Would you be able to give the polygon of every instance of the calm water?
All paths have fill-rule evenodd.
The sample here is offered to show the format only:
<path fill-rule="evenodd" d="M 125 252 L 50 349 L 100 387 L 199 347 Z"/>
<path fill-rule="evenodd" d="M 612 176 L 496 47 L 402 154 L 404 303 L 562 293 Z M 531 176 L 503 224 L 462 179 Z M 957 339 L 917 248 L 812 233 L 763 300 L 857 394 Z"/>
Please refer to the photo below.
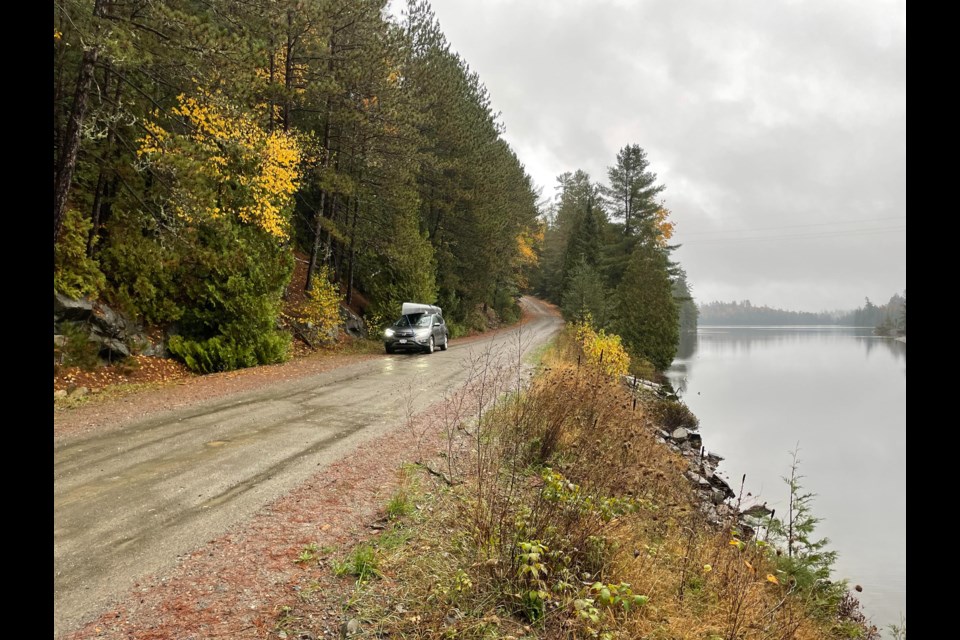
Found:
<path fill-rule="evenodd" d="M 698 417 L 705 447 L 725 457 L 719 470 L 738 491 L 742 474 L 747 473 L 745 490 L 785 514 L 788 492 L 782 477 L 790 472 L 791 451 L 798 447 L 803 488 L 817 494 L 812 505 L 814 515 L 823 518 L 814 536 L 830 538 L 830 548 L 839 553 L 834 576 L 864 586 L 859 598 L 868 617 L 883 630 L 906 613 L 906 344 L 873 336 L 870 329 L 839 327 L 701 327 L 697 334 L 684 341 L 668 375 L 676 388 L 683 388 L 681 397 Z"/>

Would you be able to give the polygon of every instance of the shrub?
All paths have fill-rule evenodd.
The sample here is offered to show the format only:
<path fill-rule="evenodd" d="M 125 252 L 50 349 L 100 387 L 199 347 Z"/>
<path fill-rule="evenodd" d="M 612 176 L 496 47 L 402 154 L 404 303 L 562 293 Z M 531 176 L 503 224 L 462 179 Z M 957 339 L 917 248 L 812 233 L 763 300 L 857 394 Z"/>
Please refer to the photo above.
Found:
<path fill-rule="evenodd" d="M 66 213 L 59 240 L 54 248 L 54 290 L 74 298 L 89 296 L 96 297 L 104 287 L 106 280 L 96 261 L 87 257 L 86 251 L 88 237 L 93 223 L 76 210 L 70 210 Z"/>
<path fill-rule="evenodd" d="M 453 322 L 447 322 L 448 329 L 450 333 L 450 339 L 458 338 L 464 336 L 468 334 L 467 328 L 463 325 L 459 323 Z"/>
<path fill-rule="evenodd" d="M 292 268 L 292 257 L 288 251 L 280 251 L 269 237 L 253 228 L 222 224 L 219 229 L 210 226 L 196 230 L 195 254 L 196 260 L 191 269 L 181 271 L 179 277 L 185 300 L 183 316 L 178 324 L 179 337 L 168 344 L 169 351 L 194 371 L 203 372 L 219 371 L 283 361 L 289 356 L 290 335 L 277 330 L 277 324 L 281 303 L 281 294 L 289 279 Z"/>
<path fill-rule="evenodd" d="M 63 366 L 75 366 L 87 370 L 95 368 L 101 364 L 99 357 L 99 348 L 97 344 L 90 340 L 89 327 L 83 323 L 63 322 L 60 326 L 60 330 L 65 339 L 65 343 L 60 349 Z"/>
<path fill-rule="evenodd" d="M 191 340 L 179 335 L 171 336 L 167 346 L 170 353 L 184 362 L 188 368 L 199 373 L 210 373 L 248 367 L 263 364 L 282 362 L 288 357 L 290 345 L 290 336 L 275 332 L 249 338 L 241 343 L 224 336 L 218 336 L 202 341 Z"/>
<path fill-rule="evenodd" d="M 691 430 L 696 430 L 699 426 L 699 420 L 687 406 L 682 402 L 670 400 L 663 400 L 656 403 L 656 409 L 657 417 L 662 426 L 672 430 L 681 427 Z"/>
<path fill-rule="evenodd" d="M 618 378 L 628 372 L 630 365 L 630 357 L 624 349 L 619 335 L 613 334 L 607 334 L 603 329 L 595 331 L 588 316 L 584 321 L 574 325 L 578 342 L 582 349 L 588 364 L 598 367 L 602 372 L 611 377 Z"/>
<path fill-rule="evenodd" d="M 499 287 L 495 295 L 491 306 L 496 312 L 503 324 L 512 324 L 517 322 L 521 316 L 521 311 L 517 299 L 514 294 L 515 290 L 511 287 Z"/>
<path fill-rule="evenodd" d="M 315 327 L 321 340 L 326 340 L 333 336 L 341 323 L 340 312 L 340 301 L 341 297 L 339 285 L 331 281 L 328 267 L 324 264 L 312 279 L 312 288 L 307 294 L 307 299 L 299 309 L 301 318 Z"/>
<path fill-rule="evenodd" d="M 121 309 L 151 325 L 162 325 L 178 320 L 183 314 L 185 301 L 180 283 L 180 275 L 184 254 L 175 249 L 181 245 L 159 241 L 154 223 L 148 219 L 136 220 L 136 214 L 119 213 L 107 226 L 108 243 L 99 254 L 103 270 L 110 284 L 109 301 Z"/>

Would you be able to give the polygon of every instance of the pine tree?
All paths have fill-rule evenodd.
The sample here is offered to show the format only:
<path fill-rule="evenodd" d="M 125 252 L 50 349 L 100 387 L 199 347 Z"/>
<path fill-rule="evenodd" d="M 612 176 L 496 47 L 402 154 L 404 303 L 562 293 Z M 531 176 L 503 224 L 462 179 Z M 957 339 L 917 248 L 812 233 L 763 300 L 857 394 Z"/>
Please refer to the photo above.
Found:
<path fill-rule="evenodd" d="M 661 207 L 656 198 L 664 190 L 665 186 L 656 184 L 656 174 L 649 171 L 649 162 L 645 151 L 636 143 L 621 148 L 617 155 L 617 164 L 608 168 L 609 186 L 602 190 L 610 205 L 612 218 L 623 221 L 623 233 L 628 236 L 638 234 L 643 237 L 652 238 L 655 234 L 656 213 Z"/>
<path fill-rule="evenodd" d="M 616 310 L 613 325 L 614 331 L 621 336 L 630 354 L 648 361 L 661 371 L 669 367 L 675 355 L 679 338 L 679 322 L 678 309 L 673 293 L 673 286 L 668 271 L 669 264 L 664 250 L 647 243 L 640 243 L 633 252 L 623 278 L 616 291 Z"/>

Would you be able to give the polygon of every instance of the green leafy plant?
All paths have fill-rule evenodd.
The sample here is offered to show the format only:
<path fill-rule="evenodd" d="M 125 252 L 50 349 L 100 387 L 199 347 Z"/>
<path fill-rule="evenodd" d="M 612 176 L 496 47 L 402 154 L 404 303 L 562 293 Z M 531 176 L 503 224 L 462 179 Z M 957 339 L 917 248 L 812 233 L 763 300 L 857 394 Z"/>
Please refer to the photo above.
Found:
<path fill-rule="evenodd" d="M 310 543 L 303 548 L 295 562 L 298 563 L 305 563 L 310 562 L 316 559 L 318 550 L 318 547 L 316 543 Z"/>
<path fill-rule="evenodd" d="M 360 544 L 346 557 L 342 560 L 334 562 L 332 566 L 334 574 L 339 577 L 347 575 L 355 576 L 359 582 L 366 582 L 373 578 L 380 577 L 381 573 L 379 569 L 379 559 L 375 548 L 367 544 Z"/>
<path fill-rule="evenodd" d="M 521 612 L 528 620 L 535 622 L 542 619 L 545 613 L 546 604 L 550 597 L 547 584 L 548 568 L 544 561 L 548 547 L 538 540 L 518 542 L 519 550 L 517 576 L 522 586 L 521 591 L 515 595 L 521 603 Z"/>
<path fill-rule="evenodd" d="M 590 590 L 597 604 L 607 607 L 620 609 L 627 613 L 633 608 L 641 607 L 647 604 L 649 600 L 648 596 L 635 594 L 633 592 L 630 584 L 622 582 L 616 585 L 596 582 L 591 585 Z"/>

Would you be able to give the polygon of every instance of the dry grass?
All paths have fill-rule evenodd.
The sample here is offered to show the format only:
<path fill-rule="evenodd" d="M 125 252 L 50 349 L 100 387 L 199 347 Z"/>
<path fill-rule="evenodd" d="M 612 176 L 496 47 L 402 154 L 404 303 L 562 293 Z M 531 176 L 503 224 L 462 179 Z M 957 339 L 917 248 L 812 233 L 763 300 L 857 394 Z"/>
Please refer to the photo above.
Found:
<path fill-rule="evenodd" d="M 800 640 L 851 637 L 831 620 L 815 618 L 811 602 L 778 577 L 775 552 L 761 540 L 741 538 L 733 521 L 718 529 L 705 522 L 686 477 L 687 461 L 657 440 L 652 410 L 634 402 L 628 391 L 596 370 L 577 365 L 570 340 L 564 337 L 543 359 L 542 370 L 526 390 L 511 389 L 512 374 L 478 358 L 471 382 L 474 395 L 446 420 L 449 443 L 440 472 L 424 473 L 419 493 L 404 497 L 418 505 L 414 515 L 397 518 L 376 544 L 381 579 L 358 584 L 348 610 L 361 624 L 360 637 L 427 638 L 648 638 L 652 640 Z M 494 409 L 484 409 L 483 395 L 503 397 Z"/>

